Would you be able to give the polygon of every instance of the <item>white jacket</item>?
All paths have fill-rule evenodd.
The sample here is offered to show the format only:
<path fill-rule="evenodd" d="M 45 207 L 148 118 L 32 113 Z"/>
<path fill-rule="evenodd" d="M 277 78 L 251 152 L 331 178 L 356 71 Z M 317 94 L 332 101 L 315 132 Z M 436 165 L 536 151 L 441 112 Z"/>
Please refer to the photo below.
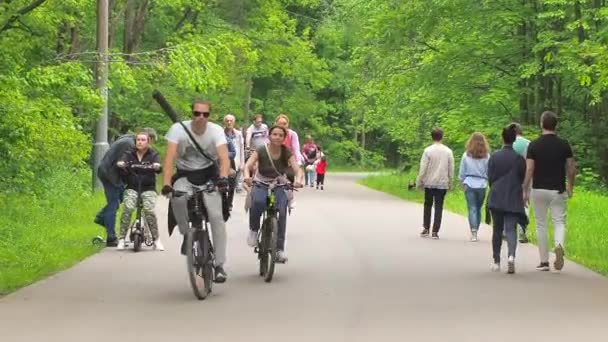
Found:
<path fill-rule="evenodd" d="M 446 146 L 440 143 L 434 143 L 433 145 L 429 146 L 425 149 L 420 162 L 420 168 L 416 182 L 418 187 L 444 189 L 449 189 L 454 177 L 454 161 L 453 152 Z"/>

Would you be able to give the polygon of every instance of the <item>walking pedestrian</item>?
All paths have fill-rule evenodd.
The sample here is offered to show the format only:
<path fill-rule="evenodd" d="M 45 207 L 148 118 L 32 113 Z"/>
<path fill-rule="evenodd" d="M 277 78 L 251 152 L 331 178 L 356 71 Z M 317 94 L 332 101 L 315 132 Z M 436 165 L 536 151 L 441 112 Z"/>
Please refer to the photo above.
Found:
<path fill-rule="evenodd" d="M 424 188 L 425 195 L 423 221 L 423 229 L 421 233 L 421 237 L 428 237 L 431 226 L 431 214 L 434 204 L 434 217 L 432 235 L 432 239 L 439 239 L 439 232 L 441 225 L 444 199 L 447 191 L 451 189 L 452 185 L 454 170 L 454 163 L 453 152 L 446 146 L 442 143 L 443 137 L 443 131 L 438 128 L 434 128 L 431 133 L 433 143 L 425 149 L 420 162 L 420 168 L 416 182 L 418 188 Z"/>
<path fill-rule="evenodd" d="M 550 210 L 554 229 L 555 258 L 554 267 L 556 271 L 562 270 L 564 263 L 564 247 L 566 228 L 567 201 L 573 196 L 573 186 L 576 173 L 575 162 L 570 144 L 565 140 L 557 136 L 556 131 L 558 120 L 557 115 L 550 111 L 545 111 L 541 116 L 542 136 L 530 143 L 527 153 L 527 170 L 524 187 L 524 199 L 527 203 L 531 196 L 536 222 L 536 229 L 540 260 L 537 270 L 544 271 L 550 271 L 549 264 L 547 226 L 547 215 Z"/>
<path fill-rule="evenodd" d="M 470 137 L 466 145 L 466 150 L 461 160 L 459 174 L 459 178 L 463 188 L 468 210 L 468 217 L 471 234 L 471 241 L 474 242 L 478 241 L 478 232 L 481 222 L 481 217 L 482 209 L 485 198 L 488 181 L 488 164 L 490 149 L 487 141 L 483 133 L 475 132 Z"/>
<path fill-rule="evenodd" d="M 525 160 L 513 150 L 513 144 L 516 139 L 516 130 L 515 125 L 511 124 L 502 130 L 503 148 L 491 155 L 488 164 L 488 177 L 490 188 L 488 206 L 492 213 L 493 229 L 492 242 L 493 258 L 492 271 L 501 271 L 501 250 L 504 231 L 506 237 L 508 250 L 508 268 L 507 273 L 511 274 L 515 273 L 515 262 L 517 243 L 516 225 L 521 222 L 527 225 L 527 217 L 524 210 L 523 191 L 522 185 L 524 181 L 526 167 Z"/>
<path fill-rule="evenodd" d="M 527 152 L 530 141 L 523 137 L 523 131 L 521 125 L 518 123 L 514 123 L 517 134 L 517 137 L 513 145 L 514 151 L 520 155 L 525 159 L 527 156 Z M 520 243 L 528 243 L 529 241 L 527 237 L 527 226 L 518 225 L 518 238 Z M 529 207 L 525 202 L 525 208 L 526 214 L 529 218 Z"/>

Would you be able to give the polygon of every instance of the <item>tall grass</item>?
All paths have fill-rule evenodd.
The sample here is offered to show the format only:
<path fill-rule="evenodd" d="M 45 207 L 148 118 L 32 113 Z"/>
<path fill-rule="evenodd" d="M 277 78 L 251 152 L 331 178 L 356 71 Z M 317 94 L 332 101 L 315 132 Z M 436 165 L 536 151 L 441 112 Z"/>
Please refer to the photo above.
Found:
<path fill-rule="evenodd" d="M 90 191 L 91 177 L 88 171 L 59 170 L 51 173 L 40 181 L 39 190 L 29 194 L 0 194 L 0 296 L 68 267 L 99 250 L 90 242 L 95 235 L 103 235 L 103 228 L 92 223 L 94 216 L 104 203 L 103 194 L 91 195 Z"/>
<path fill-rule="evenodd" d="M 608 235 L 605 228 L 608 221 L 608 196 L 580 189 L 575 188 L 575 194 L 568 204 L 567 229 L 565 246 L 567 258 L 602 274 L 608 275 Z M 407 200 L 422 203 L 424 199 L 423 192 L 414 190 L 408 190 L 407 185 L 415 180 L 415 173 L 400 174 L 394 173 L 385 173 L 381 175 L 373 175 L 361 180 L 360 183 L 371 188 L 391 194 Z M 466 204 L 462 190 L 458 188 L 447 194 L 444 207 L 451 212 L 466 215 L 467 211 Z M 536 243 L 535 223 L 532 209 L 530 215 L 531 222 L 528 236 L 532 243 Z M 554 231 L 550 223 L 550 232 Z"/>

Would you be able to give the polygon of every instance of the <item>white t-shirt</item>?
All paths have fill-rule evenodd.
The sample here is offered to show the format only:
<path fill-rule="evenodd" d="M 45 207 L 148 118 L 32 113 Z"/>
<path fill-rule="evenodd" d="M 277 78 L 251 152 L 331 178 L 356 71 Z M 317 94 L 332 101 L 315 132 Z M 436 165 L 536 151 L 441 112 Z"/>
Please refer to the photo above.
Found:
<path fill-rule="evenodd" d="M 166 141 L 178 144 L 176 165 L 177 169 L 182 170 L 190 171 L 202 169 L 209 167 L 214 164 L 199 152 L 191 141 L 187 134 L 179 123 L 174 123 L 166 135 Z M 189 130 L 196 141 L 208 156 L 217 161 L 218 157 L 216 146 L 227 145 L 227 141 L 222 127 L 214 123 L 208 122 L 205 132 L 201 135 L 194 133 L 191 126 L 191 121 L 185 121 L 184 124 Z"/>

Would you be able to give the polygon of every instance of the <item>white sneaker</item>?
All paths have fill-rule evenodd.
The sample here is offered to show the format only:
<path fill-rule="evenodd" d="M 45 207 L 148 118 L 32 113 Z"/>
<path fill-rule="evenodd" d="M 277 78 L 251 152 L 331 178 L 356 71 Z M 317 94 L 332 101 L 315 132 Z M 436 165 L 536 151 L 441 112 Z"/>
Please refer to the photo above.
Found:
<path fill-rule="evenodd" d="M 515 273 L 515 267 L 514 260 L 514 256 L 509 256 L 508 259 L 508 268 L 507 272 L 508 274 L 512 274 Z"/>
<path fill-rule="evenodd" d="M 277 250 L 277 262 L 280 263 L 285 263 L 289 260 L 288 259 L 285 252 L 283 250 L 279 250 L 278 252 Z"/>
<path fill-rule="evenodd" d="M 250 230 L 249 229 L 249 234 L 247 240 L 247 242 L 248 246 L 252 247 L 256 247 L 258 242 L 258 233 L 254 231 Z"/>
<path fill-rule="evenodd" d="M 118 241 L 117 250 L 124 250 L 125 248 L 125 239 L 121 239 Z"/>
<path fill-rule="evenodd" d="M 500 270 L 500 264 L 496 263 L 493 263 L 491 267 L 491 271 L 494 272 L 499 272 Z"/>
<path fill-rule="evenodd" d="M 153 248 L 154 250 L 163 251 L 164 251 L 164 247 L 160 239 L 158 239 L 154 241 Z"/>
<path fill-rule="evenodd" d="M 477 242 L 478 240 L 477 232 L 475 231 L 471 233 L 471 242 Z"/>

